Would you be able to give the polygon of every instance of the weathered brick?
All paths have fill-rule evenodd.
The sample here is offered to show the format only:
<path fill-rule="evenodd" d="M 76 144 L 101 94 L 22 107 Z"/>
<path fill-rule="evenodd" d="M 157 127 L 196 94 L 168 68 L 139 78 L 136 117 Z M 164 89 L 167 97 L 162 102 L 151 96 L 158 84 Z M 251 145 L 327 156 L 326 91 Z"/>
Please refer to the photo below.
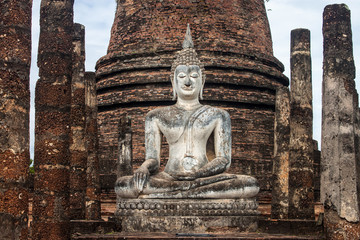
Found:
<path fill-rule="evenodd" d="M 281 87 L 277 89 L 276 102 L 276 107 L 274 129 L 274 152 L 273 175 L 271 217 L 274 219 L 287 219 L 289 215 L 289 178 L 290 156 L 289 148 L 290 140 L 290 95 L 288 87 Z"/>
<path fill-rule="evenodd" d="M 0 38 L 0 133 L 0 208 L 1 236 L 11 236 L 16 239 L 28 239 L 28 192 L 26 185 L 28 179 L 29 157 L 29 116 L 30 102 L 29 79 L 31 56 L 31 16 L 32 0 L 0 0 L 1 9 L 0 12 L 0 27 L 1 31 Z"/>
<path fill-rule="evenodd" d="M 360 157 L 358 148 L 360 136 L 359 124 L 360 118 L 358 102 L 358 94 L 355 87 L 355 68 L 353 56 L 351 23 L 350 10 L 345 4 L 336 4 L 326 6 L 324 10 L 323 17 L 324 55 L 323 67 L 324 71 L 323 78 L 323 93 L 322 97 L 323 105 L 322 118 L 321 171 L 321 200 L 325 207 L 325 226 L 329 239 L 347 239 L 358 238 L 358 236 L 352 234 L 353 230 L 357 231 L 359 229 L 360 211 L 360 201 L 359 197 L 360 183 Z M 338 230 L 344 226 L 344 230 Z"/>
<path fill-rule="evenodd" d="M 97 125 L 97 109 L 96 88 L 95 73 L 91 72 L 85 72 L 85 77 L 85 135 L 87 151 L 87 163 L 86 180 L 87 184 L 86 189 L 86 195 L 85 199 L 86 203 L 86 207 L 85 218 L 88 220 L 94 220 L 101 219 L 100 194 L 101 194 L 99 172 L 98 144 Z"/>
<path fill-rule="evenodd" d="M 72 60 L 73 22 L 73 0 L 58 1 L 46 0 L 42 0 L 40 12 L 40 35 L 38 61 L 39 73 L 39 78 L 36 88 L 36 96 L 35 103 L 36 107 L 35 134 L 35 162 L 34 195 L 32 233 L 33 239 L 66 239 L 70 237 L 69 232 L 69 185 L 70 163 L 69 144 L 70 146 L 71 92 Z"/>
<path fill-rule="evenodd" d="M 289 174 L 289 218 L 298 219 L 314 219 L 314 189 L 313 185 L 314 177 L 314 167 L 313 131 L 312 92 L 311 64 L 310 41 L 310 31 L 306 29 L 296 29 L 291 32 L 291 90 L 290 94 L 291 98 L 290 125 L 290 151 Z"/>
<path fill-rule="evenodd" d="M 71 93 L 71 109 L 70 122 L 71 126 L 70 137 L 70 214 L 70 219 L 85 219 L 85 213 L 86 209 L 85 205 L 86 185 L 87 185 L 86 178 L 87 160 L 85 132 L 85 81 L 84 77 L 85 71 L 85 27 L 80 24 L 74 24 L 73 39 L 73 46 L 72 59 L 73 65 L 72 70 Z"/>

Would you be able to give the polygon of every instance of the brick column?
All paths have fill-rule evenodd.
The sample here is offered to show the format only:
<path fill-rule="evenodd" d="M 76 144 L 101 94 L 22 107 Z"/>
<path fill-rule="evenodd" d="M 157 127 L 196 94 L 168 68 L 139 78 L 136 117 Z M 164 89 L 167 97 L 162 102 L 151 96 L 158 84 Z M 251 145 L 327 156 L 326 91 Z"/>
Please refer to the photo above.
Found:
<path fill-rule="evenodd" d="M 274 155 L 272 192 L 272 196 L 271 217 L 274 219 L 288 219 L 289 201 L 289 153 L 290 131 L 290 95 L 288 87 L 278 87 L 276 94 L 275 116 L 274 133 Z"/>
<path fill-rule="evenodd" d="M 330 5 L 325 8 L 323 15 L 324 56 L 323 67 L 323 104 L 322 121 L 321 186 L 321 200 L 325 206 L 325 226 L 327 233 L 327 239 L 340 239 L 339 236 L 345 237 L 345 239 L 359 239 L 360 235 L 359 214 L 359 174 L 360 168 L 359 164 L 358 125 L 358 95 L 355 88 L 355 69 L 353 56 L 351 22 L 350 19 L 350 11 L 347 6 L 343 4 L 337 5 Z"/>
<path fill-rule="evenodd" d="M 73 66 L 71 90 L 71 133 L 70 152 L 71 156 L 70 161 L 70 219 L 74 220 L 77 219 L 85 219 L 85 207 L 86 185 L 87 151 L 86 153 L 85 124 L 85 84 L 84 80 L 85 66 L 85 27 L 80 24 L 74 24 L 73 49 Z"/>
<path fill-rule="evenodd" d="M 0 239 L 28 239 L 28 191 L 25 185 L 28 178 L 29 166 L 29 113 L 30 103 L 29 76 L 31 57 L 31 18 L 32 0 L 0 0 L 0 4 L 1 8 L 0 13 L 0 79 Z"/>
<path fill-rule="evenodd" d="M 86 123 L 85 132 L 87 155 L 87 173 L 86 178 L 87 182 L 86 195 L 86 220 L 92 220 L 101 219 L 100 195 L 101 193 L 99 173 L 99 162 L 97 154 L 98 143 L 97 126 L 97 106 L 96 91 L 96 87 L 95 72 L 85 72 L 85 97 Z"/>
<path fill-rule="evenodd" d="M 32 234 L 34 239 L 68 239 L 70 234 L 69 221 L 69 165 L 70 161 L 69 146 L 70 124 L 71 92 L 73 24 L 73 0 L 56 1 L 52 0 L 42 0 L 40 12 L 40 34 L 38 59 L 39 73 L 40 78 L 37 83 L 35 105 L 36 103 L 35 138 L 35 166 L 33 217 Z"/>
<path fill-rule="evenodd" d="M 313 165 L 313 129 L 312 94 L 311 63 L 310 44 L 310 31 L 306 29 L 296 29 L 291 32 L 291 88 L 290 135 L 290 157 L 289 180 L 289 218 L 294 219 L 314 219 L 314 191 L 313 180 L 314 176 Z"/>

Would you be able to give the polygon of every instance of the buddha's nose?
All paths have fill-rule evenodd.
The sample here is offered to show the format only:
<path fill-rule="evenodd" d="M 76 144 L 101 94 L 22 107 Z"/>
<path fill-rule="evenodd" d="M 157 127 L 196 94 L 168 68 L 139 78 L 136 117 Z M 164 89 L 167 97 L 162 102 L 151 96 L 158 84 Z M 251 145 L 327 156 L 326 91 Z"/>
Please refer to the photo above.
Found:
<path fill-rule="evenodd" d="M 191 82 L 190 79 L 187 79 L 186 83 L 185 81 L 185 85 L 186 87 L 190 87 L 191 86 Z"/>

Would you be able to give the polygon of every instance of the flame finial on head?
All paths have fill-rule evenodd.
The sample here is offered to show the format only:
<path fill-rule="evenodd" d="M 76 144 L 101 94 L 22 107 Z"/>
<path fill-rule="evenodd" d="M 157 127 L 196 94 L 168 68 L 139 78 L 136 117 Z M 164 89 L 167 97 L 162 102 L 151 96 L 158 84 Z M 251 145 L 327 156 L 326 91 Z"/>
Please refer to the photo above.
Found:
<path fill-rule="evenodd" d="M 184 41 L 182 47 L 183 45 L 183 49 L 190 48 L 194 48 L 194 44 L 192 38 L 190 30 L 190 26 L 191 25 L 187 24 L 187 29 Z"/>

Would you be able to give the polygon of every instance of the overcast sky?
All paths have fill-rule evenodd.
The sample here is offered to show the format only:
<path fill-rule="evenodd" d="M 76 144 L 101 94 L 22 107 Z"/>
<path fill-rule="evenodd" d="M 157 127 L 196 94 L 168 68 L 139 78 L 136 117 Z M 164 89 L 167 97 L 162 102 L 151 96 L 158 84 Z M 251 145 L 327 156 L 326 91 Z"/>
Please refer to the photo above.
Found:
<path fill-rule="evenodd" d="M 321 99 L 322 65 L 322 14 L 325 6 L 329 4 L 344 3 L 348 5 L 351 11 L 354 48 L 355 65 L 358 66 L 360 59 L 360 18 L 354 16 L 360 16 L 360 5 L 359 0 L 345 0 L 341 1 L 329 0 L 270 0 L 266 4 L 272 35 L 274 54 L 285 66 L 285 75 L 290 78 L 289 64 L 290 60 L 290 31 L 297 28 L 308 28 L 311 32 L 311 41 L 313 94 L 314 122 L 314 139 L 320 141 L 321 135 Z M 106 54 L 110 36 L 110 31 L 114 18 L 116 7 L 116 0 L 75 0 L 74 13 L 74 21 L 85 25 L 86 31 L 86 71 L 93 71 L 97 60 Z M 35 84 L 38 78 L 37 59 L 37 53 L 39 33 L 39 20 L 40 0 L 33 0 L 33 37 L 31 79 L 31 84 L 32 100 L 34 97 Z M 33 132 L 34 126 L 34 107 L 32 103 L 31 120 L 31 132 Z M 356 85 L 359 90 L 359 74 L 357 71 Z M 33 134 L 31 134 L 31 149 L 33 149 L 33 143 L 34 139 Z M 31 155 L 33 158 L 33 150 L 31 150 Z"/>

